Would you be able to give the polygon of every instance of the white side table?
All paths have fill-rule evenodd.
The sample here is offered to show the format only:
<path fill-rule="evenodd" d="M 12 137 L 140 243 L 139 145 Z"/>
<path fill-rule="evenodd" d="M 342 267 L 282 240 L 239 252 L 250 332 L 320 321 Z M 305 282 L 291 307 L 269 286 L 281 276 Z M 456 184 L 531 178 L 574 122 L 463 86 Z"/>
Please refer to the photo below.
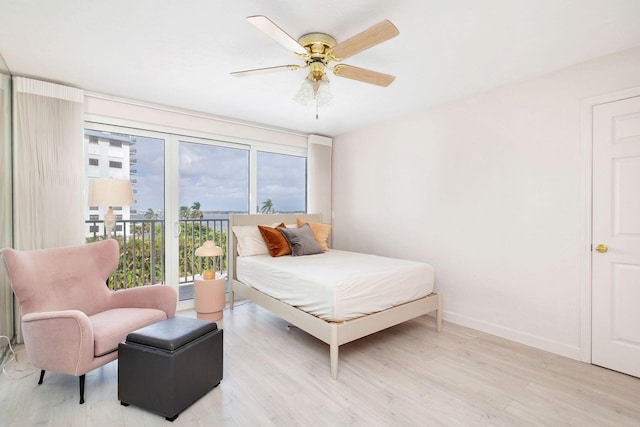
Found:
<path fill-rule="evenodd" d="M 194 306 L 198 319 L 213 321 L 222 319 L 223 315 L 223 310 L 225 306 L 225 291 L 226 277 L 216 279 L 194 279 Z"/>

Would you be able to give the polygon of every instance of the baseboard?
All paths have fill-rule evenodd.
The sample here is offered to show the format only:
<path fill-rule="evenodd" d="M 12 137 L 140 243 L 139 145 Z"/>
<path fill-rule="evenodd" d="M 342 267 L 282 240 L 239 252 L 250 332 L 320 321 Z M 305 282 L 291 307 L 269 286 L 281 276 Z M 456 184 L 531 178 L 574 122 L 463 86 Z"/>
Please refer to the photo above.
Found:
<path fill-rule="evenodd" d="M 447 311 L 443 311 L 443 320 L 493 335 L 549 352 L 580 361 L 582 361 L 580 347 L 570 345 L 509 328 L 491 323 L 478 320 L 470 317 Z"/>
<path fill-rule="evenodd" d="M 194 309 L 194 300 L 192 299 L 188 299 L 190 300 L 178 301 L 176 308 L 176 311 L 178 311 Z"/>

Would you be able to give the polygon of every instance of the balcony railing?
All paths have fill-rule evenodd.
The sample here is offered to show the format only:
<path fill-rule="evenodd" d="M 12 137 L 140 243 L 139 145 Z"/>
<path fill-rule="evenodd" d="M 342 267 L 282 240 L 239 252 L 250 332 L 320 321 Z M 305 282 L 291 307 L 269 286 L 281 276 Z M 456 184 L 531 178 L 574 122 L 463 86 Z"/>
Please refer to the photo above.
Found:
<path fill-rule="evenodd" d="M 117 269 L 108 281 L 109 287 L 114 290 L 166 282 L 165 269 L 166 265 L 165 252 L 166 229 L 165 220 L 131 219 L 117 221 L 111 238 L 115 238 L 120 243 L 120 259 Z M 200 274 L 206 267 L 220 271 L 226 271 L 227 262 L 229 223 L 228 219 L 181 219 L 179 223 L 179 285 L 192 283 L 195 275 Z M 207 240 L 211 240 L 223 249 L 223 256 L 218 258 L 215 266 L 208 263 L 212 260 L 194 256 L 194 250 Z M 87 243 L 107 238 L 102 220 L 89 220 L 85 222 L 89 231 Z"/>

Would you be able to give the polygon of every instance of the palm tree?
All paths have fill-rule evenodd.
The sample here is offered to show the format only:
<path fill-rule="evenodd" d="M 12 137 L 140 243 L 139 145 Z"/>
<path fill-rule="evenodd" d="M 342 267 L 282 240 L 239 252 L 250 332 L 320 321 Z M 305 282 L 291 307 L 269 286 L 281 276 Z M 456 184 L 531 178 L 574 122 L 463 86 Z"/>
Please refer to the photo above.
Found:
<path fill-rule="evenodd" d="M 144 217 L 145 219 L 150 220 L 155 220 L 157 217 L 157 215 L 152 208 L 150 208 L 145 212 Z"/>
<path fill-rule="evenodd" d="M 260 210 L 261 213 L 265 214 L 274 213 L 275 211 L 273 207 L 273 202 L 269 198 L 262 202 L 263 204 L 262 208 Z"/>
<path fill-rule="evenodd" d="M 180 218 L 183 219 L 188 219 L 190 216 L 190 208 L 187 206 L 181 206 L 180 209 Z"/>
<path fill-rule="evenodd" d="M 203 218 L 203 214 L 200 209 L 201 205 L 200 202 L 194 202 L 191 208 L 191 212 L 190 217 L 196 219 L 201 219 Z"/>

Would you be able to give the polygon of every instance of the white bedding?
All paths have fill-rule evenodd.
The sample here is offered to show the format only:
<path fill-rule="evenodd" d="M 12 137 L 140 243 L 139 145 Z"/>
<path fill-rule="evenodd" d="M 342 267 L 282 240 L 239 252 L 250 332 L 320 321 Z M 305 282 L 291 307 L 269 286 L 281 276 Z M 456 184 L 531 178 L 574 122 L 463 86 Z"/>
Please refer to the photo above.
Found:
<path fill-rule="evenodd" d="M 336 250 L 332 250 L 320 254 L 294 257 L 290 256 L 272 257 L 268 255 L 236 257 L 236 272 L 238 280 L 288 304 L 294 306 L 323 319 L 333 321 L 343 321 L 380 311 L 426 296 L 433 291 L 434 271 L 432 266 L 425 263 Z"/>

